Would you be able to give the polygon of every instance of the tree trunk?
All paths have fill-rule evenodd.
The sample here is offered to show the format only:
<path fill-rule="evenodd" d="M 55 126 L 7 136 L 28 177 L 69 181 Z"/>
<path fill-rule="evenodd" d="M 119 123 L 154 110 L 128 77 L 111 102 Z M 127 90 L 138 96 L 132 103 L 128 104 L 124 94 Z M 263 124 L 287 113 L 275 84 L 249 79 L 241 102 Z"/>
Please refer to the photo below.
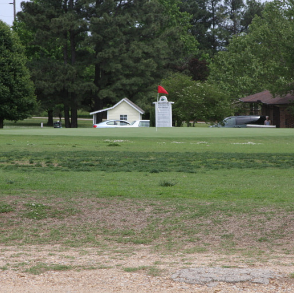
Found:
<path fill-rule="evenodd" d="M 71 109 L 71 128 L 78 128 L 77 115 L 77 109 L 75 101 L 74 101 L 72 106 Z"/>
<path fill-rule="evenodd" d="M 98 90 L 95 94 L 94 99 L 94 111 L 103 109 L 103 100 L 99 98 L 99 94 Z M 94 83 L 99 90 L 100 83 L 101 73 L 100 67 L 99 65 L 95 65 L 95 72 Z M 96 123 L 102 122 L 103 117 L 103 113 L 101 112 L 97 114 L 96 115 Z"/>
<path fill-rule="evenodd" d="M 51 109 L 46 113 L 48 113 L 48 117 L 47 126 L 53 126 L 53 110 Z"/>
<path fill-rule="evenodd" d="M 70 93 L 71 109 L 71 128 L 76 128 L 78 127 L 77 114 L 77 98 L 75 93 Z M 70 42 L 71 60 L 71 64 L 74 68 L 75 65 L 76 59 L 76 46 L 75 33 L 71 28 L 69 31 Z M 74 1 L 73 0 L 69 0 L 69 11 L 73 11 L 74 3 Z"/>
<path fill-rule="evenodd" d="M 99 99 L 99 97 L 95 96 L 94 102 L 95 108 L 95 110 L 99 110 L 103 109 L 103 100 Z M 103 112 L 99 112 L 101 113 L 97 113 L 96 116 L 96 123 L 102 122 L 103 116 Z"/>
<path fill-rule="evenodd" d="M 1 130 L 4 126 L 4 119 L 0 117 L 0 128 Z"/>
<path fill-rule="evenodd" d="M 70 120 L 69 117 L 69 107 L 68 105 L 64 105 L 64 114 L 65 126 L 66 128 L 70 128 L 71 126 Z"/>

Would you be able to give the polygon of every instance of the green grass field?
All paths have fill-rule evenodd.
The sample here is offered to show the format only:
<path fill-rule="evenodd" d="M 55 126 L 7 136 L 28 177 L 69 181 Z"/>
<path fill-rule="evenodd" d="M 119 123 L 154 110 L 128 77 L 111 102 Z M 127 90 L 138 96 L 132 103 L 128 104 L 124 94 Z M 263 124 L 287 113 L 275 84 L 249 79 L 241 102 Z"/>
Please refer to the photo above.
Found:
<path fill-rule="evenodd" d="M 112 129 L 95 129 L 88 127 L 76 129 L 41 128 L 23 123 L 21 127 L 6 127 L 0 131 L 0 241 L 1 245 L 59 244 L 68 247 L 94 247 L 98 249 L 111 251 L 123 244 L 135 249 L 147 244 L 151 250 L 163 253 L 198 253 L 207 252 L 231 254 L 254 257 L 278 254 L 293 254 L 294 208 L 293 194 L 294 160 L 294 129 L 223 129 L 204 127 L 174 128 Z"/>

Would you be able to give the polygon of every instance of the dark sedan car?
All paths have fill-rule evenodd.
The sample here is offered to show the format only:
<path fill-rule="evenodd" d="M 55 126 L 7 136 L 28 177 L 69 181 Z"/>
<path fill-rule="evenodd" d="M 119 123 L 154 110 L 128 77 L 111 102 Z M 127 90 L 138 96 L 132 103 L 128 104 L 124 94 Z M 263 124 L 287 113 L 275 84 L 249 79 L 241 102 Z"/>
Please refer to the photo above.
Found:
<path fill-rule="evenodd" d="M 221 122 L 213 126 L 216 127 L 234 127 L 236 128 L 247 127 L 248 124 L 253 125 L 264 125 L 265 117 L 266 116 L 251 115 L 249 116 L 231 116 L 226 118 Z"/>

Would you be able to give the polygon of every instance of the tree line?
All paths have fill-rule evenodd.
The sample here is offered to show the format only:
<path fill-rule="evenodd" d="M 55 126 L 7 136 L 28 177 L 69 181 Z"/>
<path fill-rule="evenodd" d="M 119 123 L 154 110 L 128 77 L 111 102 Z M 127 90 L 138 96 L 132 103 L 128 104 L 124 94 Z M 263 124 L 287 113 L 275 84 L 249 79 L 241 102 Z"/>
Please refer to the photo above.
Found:
<path fill-rule="evenodd" d="M 34 94 L 30 93 L 31 107 L 20 109 L 23 116 L 13 116 L 0 112 L 0 118 L 14 120 L 22 119 L 32 111 L 34 103 L 39 110 L 48 111 L 48 125 L 53 125 L 53 114 L 61 111 L 65 119 L 65 127 L 77 127 L 77 109 L 84 109 L 88 112 L 110 106 L 126 96 L 151 114 L 157 84 L 163 84 L 170 94 L 169 99 L 175 101 L 174 112 L 176 121 L 199 119 L 207 121 L 218 120 L 232 111 L 232 102 L 243 95 L 251 94 L 266 87 L 274 92 L 280 91 L 289 92 L 289 83 L 292 77 L 291 72 L 292 25 L 293 9 L 292 0 L 263 3 L 253 0 L 249 0 L 245 3 L 241 0 L 107 0 L 33 0 L 21 3 L 22 11 L 17 14 L 17 19 L 9 33 L 23 45 L 25 63 L 33 82 Z M 5 96 L 0 85 L 0 100 Z M 7 30 L 2 22 L 1 29 Z"/>

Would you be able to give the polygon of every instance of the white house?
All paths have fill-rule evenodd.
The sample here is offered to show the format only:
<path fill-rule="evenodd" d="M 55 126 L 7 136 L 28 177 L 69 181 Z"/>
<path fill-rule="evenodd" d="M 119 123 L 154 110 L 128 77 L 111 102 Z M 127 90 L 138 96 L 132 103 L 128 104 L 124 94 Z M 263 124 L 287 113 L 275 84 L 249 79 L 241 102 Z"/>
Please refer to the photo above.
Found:
<path fill-rule="evenodd" d="M 112 107 L 96 111 L 90 113 L 90 115 L 93 115 L 93 124 L 97 124 L 97 114 L 102 112 L 107 111 L 107 120 L 115 119 L 116 120 L 125 120 L 131 122 L 137 120 L 142 120 L 142 116 L 145 112 L 139 107 L 128 99 L 129 98 L 124 98 Z"/>

